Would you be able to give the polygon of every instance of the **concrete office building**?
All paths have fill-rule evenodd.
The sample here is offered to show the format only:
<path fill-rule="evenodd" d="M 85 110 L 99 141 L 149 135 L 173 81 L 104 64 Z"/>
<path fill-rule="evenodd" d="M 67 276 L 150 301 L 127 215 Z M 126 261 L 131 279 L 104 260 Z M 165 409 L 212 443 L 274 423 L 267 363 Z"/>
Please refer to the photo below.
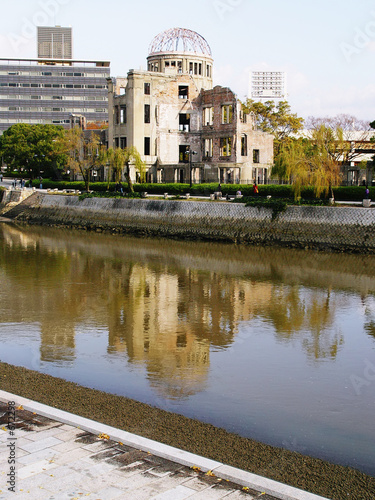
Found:
<path fill-rule="evenodd" d="M 73 114 L 84 117 L 86 122 L 108 122 L 108 102 L 107 79 L 110 74 L 110 63 L 106 61 L 88 61 L 53 57 L 57 54 L 71 55 L 71 39 L 68 35 L 72 28 L 67 28 L 68 32 L 57 41 L 56 37 L 60 30 L 66 30 L 59 27 L 57 35 L 54 28 L 45 28 L 38 31 L 38 55 L 44 54 L 42 58 L 30 59 L 0 59 L 0 134 L 14 124 L 18 123 L 39 124 L 57 124 L 69 129 Z"/>
<path fill-rule="evenodd" d="M 109 118 L 108 143 L 110 147 L 123 147 L 136 146 L 146 164 L 147 180 L 151 182 L 220 182 L 224 183 L 253 182 L 254 177 L 258 182 L 266 181 L 273 159 L 273 137 L 255 129 L 252 118 L 242 113 L 241 104 L 229 87 L 213 87 L 213 61 L 210 47 L 204 38 L 190 30 L 175 28 L 159 34 L 151 43 L 147 60 L 147 71 L 130 70 L 124 79 L 108 79 L 108 94 Z M 135 180 L 138 174 L 133 170 L 131 174 Z"/>

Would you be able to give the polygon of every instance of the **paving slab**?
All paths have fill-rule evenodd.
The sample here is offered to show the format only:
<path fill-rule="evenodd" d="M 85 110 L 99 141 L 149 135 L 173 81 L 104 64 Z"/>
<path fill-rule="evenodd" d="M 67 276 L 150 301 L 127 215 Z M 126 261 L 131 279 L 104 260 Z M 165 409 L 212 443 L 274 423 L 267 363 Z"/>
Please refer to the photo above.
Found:
<path fill-rule="evenodd" d="M 209 459 L 87 419 L 0 390 L 0 456 L 6 456 L 10 440 L 16 444 L 15 466 L 16 470 L 15 489 L 18 498 L 33 500 L 54 500 L 89 497 L 104 500 L 120 499 L 141 500 L 215 500 L 225 498 L 229 500 L 329 500 Z M 8 429 L 4 422 L 8 401 L 15 401 L 17 406 L 15 428 Z M 15 499 L 14 492 L 8 490 L 7 474 L 0 474 L 0 500 Z M 1 466 L 6 469 L 10 465 L 5 461 Z"/>
<path fill-rule="evenodd" d="M 54 437 L 41 438 L 41 440 L 37 436 L 36 439 L 33 439 L 32 442 L 24 444 L 20 447 L 25 451 L 30 453 L 34 453 L 42 450 L 47 449 L 62 443 L 61 441 Z"/>
<path fill-rule="evenodd" d="M 152 497 L 152 500 L 184 500 L 191 497 L 194 492 L 194 491 L 189 488 L 182 485 L 180 485 L 166 492 L 158 494 L 157 496 Z"/>

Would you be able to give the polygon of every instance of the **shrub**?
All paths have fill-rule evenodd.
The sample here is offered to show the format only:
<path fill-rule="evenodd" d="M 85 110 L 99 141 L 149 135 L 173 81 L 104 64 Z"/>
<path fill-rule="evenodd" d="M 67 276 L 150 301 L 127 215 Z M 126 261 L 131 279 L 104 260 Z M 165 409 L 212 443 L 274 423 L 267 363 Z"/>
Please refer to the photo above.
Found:
<path fill-rule="evenodd" d="M 362 201 L 365 196 L 365 186 L 341 186 L 333 188 L 333 190 L 335 199 L 339 201 Z M 370 199 L 375 199 L 375 187 L 369 187 L 370 195 L 369 194 Z"/>
<path fill-rule="evenodd" d="M 79 196 L 79 200 L 83 200 L 87 198 L 99 198 L 97 197 L 104 198 L 141 198 L 141 193 L 124 193 L 124 195 L 120 195 L 122 194 L 118 192 L 104 192 L 96 191 L 98 192 L 83 193 Z"/>
<path fill-rule="evenodd" d="M 149 194 L 161 195 L 166 192 L 170 195 L 181 196 L 189 192 L 192 196 L 197 195 L 207 195 L 218 191 L 218 183 L 193 184 L 191 187 L 187 184 L 172 183 L 166 184 L 157 184 L 146 183 L 133 185 L 135 193 L 140 193 L 145 191 Z M 271 196 L 273 198 L 289 199 L 292 204 L 295 196 L 291 185 L 259 185 L 259 197 Z M 333 188 L 334 196 L 337 201 L 362 201 L 365 194 L 365 186 L 340 186 Z M 49 179 L 42 179 L 43 188 L 50 189 L 58 188 L 59 190 L 70 189 L 85 191 L 85 183 L 82 181 L 56 181 Z M 221 189 L 223 196 L 230 195 L 234 196 L 239 189 L 244 197 L 253 197 L 253 189 L 252 185 L 229 184 L 222 184 Z M 311 203 L 318 200 L 327 200 L 329 196 L 321 195 L 318 199 L 315 196 L 313 187 L 306 187 L 301 190 L 301 203 Z M 91 191 L 104 193 L 107 192 L 108 182 L 93 182 L 89 184 Z M 371 199 L 375 199 L 375 187 L 369 187 Z M 109 185 L 109 192 L 115 192 L 115 183 L 111 182 Z M 33 180 L 33 187 L 39 187 L 39 180 Z M 122 184 L 125 193 L 128 187 L 126 183 Z"/>
<path fill-rule="evenodd" d="M 260 208 L 265 208 L 272 209 L 272 220 L 276 219 L 278 215 L 282 212 L 286 210 L 289 200 L 278 198 L 273 198 L 267 199 L 269 198 L 253 197 L 246 197 L 245 200 L 245 206 L 249 207 L 248 206 Z"/>

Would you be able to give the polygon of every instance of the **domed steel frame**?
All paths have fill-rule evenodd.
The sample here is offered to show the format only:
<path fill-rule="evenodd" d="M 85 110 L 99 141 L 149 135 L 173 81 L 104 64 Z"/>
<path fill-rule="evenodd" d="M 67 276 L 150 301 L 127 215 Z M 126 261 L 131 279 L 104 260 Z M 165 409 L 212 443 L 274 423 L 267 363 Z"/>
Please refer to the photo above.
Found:
<path fill-rule="evenodd" d="M 151 43 L 149 49 L 149 55 L 168 52 L 183 52 L 201 54 L 212 57 L 212 53 L 209 45 L 205 39 L 200 35 L 192 30 L 180 28 L 172 28 L 161 33 L 156 36 Z"/>

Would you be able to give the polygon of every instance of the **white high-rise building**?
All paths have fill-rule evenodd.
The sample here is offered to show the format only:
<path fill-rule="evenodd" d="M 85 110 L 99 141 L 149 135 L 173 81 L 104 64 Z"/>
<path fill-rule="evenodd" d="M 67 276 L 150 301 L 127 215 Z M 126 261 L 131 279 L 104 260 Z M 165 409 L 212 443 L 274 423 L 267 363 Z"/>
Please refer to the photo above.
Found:
<path fill-rule="evenodd" d="M 253 100 L 283 100 L 287 98 L 286 81 L 286 76 L 285 72 L 277 71 L 252 71 L 251 76 L 250 95 Z"/>
<path fill-rule="evenodd" d="M 57 26 L 53 27 L 46 27 L 37 27 L 37 46 L 38 58 L 43 59 L 72 59 L 72 27 L 66 27 Z"/>
<path fill-rule="evenodd" d="M 97 61 L 77 60 L 72 60 L 72 28 L 57 27 L 38 27 L 38 57 L 34 59 L 22 59 L 0 58 L 0 135 L 12 125 L 21 123 L 34 124 L 47 124 L 60 125 L 69 129 L 72 123 L 83 122 L 94 122 L 99 126 L 108 121 L 108 100 L 107 79 L 110 75 L 110 62 L 101 60 Z"/>

